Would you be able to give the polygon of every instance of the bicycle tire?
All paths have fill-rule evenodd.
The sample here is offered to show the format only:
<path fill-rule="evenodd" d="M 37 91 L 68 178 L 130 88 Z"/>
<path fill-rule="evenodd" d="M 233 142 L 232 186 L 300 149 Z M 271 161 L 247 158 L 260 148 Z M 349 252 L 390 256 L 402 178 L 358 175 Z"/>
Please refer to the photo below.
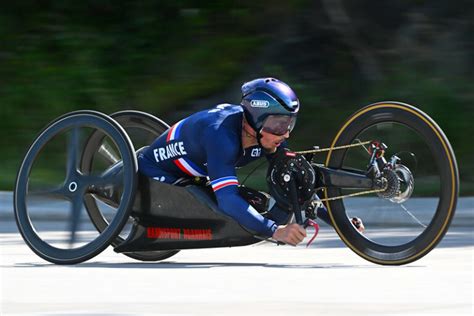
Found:
<path fill-rule="evenodd" d="M 168 124 L 156 117 L 148 113 L 134 110 L 125 110 L 109 115 L 121 125 L 130 137 L 136 148 L 141 147 L 136 143 L 141 142 L 148 144 L 157 137 L 169 128 Z M 91 220 L 99 232 L 103 231 L 109 225 L 101 213 L 95 199 L 92 195 L 85 196 L 85 205 Z M 101 142 L 100 135 L 91 135 L 85 147 L 82 158 L 81 165 L 83 170 L 91 170 L 94 163 L 94 157 Z M 160 261 L 168 258 L 178 253 L 178 250 L 151 251 L 129 252 L 123 254 L 131 258 L 142 261 Z M 119 234 L 111 243 L 114 248 L 123 243 L 124 239 Z M 137 130 L 141 133 L 134 138 L 133 132 Z"/>
<path fill-rule="evenodd" d="M 430 252 L 441 240 L 446 233 L 455 212 L 459 187 L 458 169 L 454 153 L 448 140 L 439 126 L 425 113 L 413 106 L 398 102 L 378 102 L 367 106 L 352 115 L 343 125 L 333 140 L 331 147 L 353 143 L 365 131 L 378 124 L 393 124 L 399 126 L 404 126 L 413 131 L 424 141 L 431 152 L 434 163 L 439 173 L 439 186 L 437 199 L 438 204 L 429 223 L 423 231 L 411 241 L 397 245 L 387 245 L 372 241 L 361 234 L 351 225 L 344 200 L 329 201 L 326 205 L 335 230 L 346 245 L 357 254 L 367 260 L 382 265 L 400 265 L 407 264 L 421 258 Z M 348 149 L 329 151 L 326 160 L 326 166 L 337 169 L 343 168 Z M 341 196 L 341 189 L 335 188 L 326 188 L 325 193 L 326 198 Z"/>
<path fill-rule="evenodd" d="M 120 232 L 128 217 L 135 193 L 137 182 L 137 163 L 132 143 L 122 127 L 115 121 L 108 116 L 100 112 L 83 110 L 67 113 L 48 124 L 38 135 L 29 148 L 19 169 L 15 185 L 14 196 L 14 207 L 16 223 L 23 238 L 28 246 L 40 257 L 50 262 L 58 264 L 75 264 L 88 260 L 102 252 L 116 236 Z M 30 176 L 35 162 L 48 144 L 56 137 L 64 133 L 79 133 L 78 128 L 86 128 L 99 129 L 110 137 L 117 146 L 124 161 L 123 184 L 124 189 L 121 199 L 121 204 L 108 228 L 100 233 L 97 238 L 86 244 L 77 248 L 64 249 L 54 246 L 40 236 L 34 225 L 27 200 L 29 194 Z M 82 207 L 82 199 L 94 181 L 106 181 L 97 177 L 86 176 L 79 170 L 77 148 L 78 143 L 70 142 L 67 147 L 68 155 L 66 178 L 63 184 L 54 194 L 72 201 L 72 210 L 79 212 Z M 76 231 L 71 231 L 70 235 L 72 240 Z M 71 183 L 75 183 L 73 191 Z M 75 155 L 69 155 L 69 151 Z M 50 193 L 41 193 L 45 195 Z"/>

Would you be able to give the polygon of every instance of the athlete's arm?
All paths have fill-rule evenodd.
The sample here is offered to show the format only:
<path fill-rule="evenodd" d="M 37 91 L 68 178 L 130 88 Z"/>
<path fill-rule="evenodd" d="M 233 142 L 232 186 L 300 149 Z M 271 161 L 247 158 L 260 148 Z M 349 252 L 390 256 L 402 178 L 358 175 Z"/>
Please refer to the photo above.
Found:
<path fill-rule="evenodd" d="M 328 212 L 325 207 L 321 207 L 317 209 L 317 217 L 321 219 L 326 223 L 331 226 L 332 226 L 332 223 L 329 216 Z M 267 154 L 266 157 L 268 161 L 271 161 L 279 151 L 288 148 L 288 143 L 286 140 L 278 147 L 276 152 L 271 154 Z M 277 205 L 276 203 L 275 206 Z"/>
<path fill-rule="evenodd" d="M 207 157 L 207 169 L 211 182 L 212 187 L 216 196 L 219 208 L 226 214 L 234 219 L 247 229 L 263 236 L 271 237 L 277 228 L 275 222 L 262 216 L 238 194 L 238 181 L 235 170 L 235 161 L 239 154 L 240 146 L 239 135 L 236 135 L 224 128 L 216 128 L 210 127 L 205 133 L 205 146 Z"/>

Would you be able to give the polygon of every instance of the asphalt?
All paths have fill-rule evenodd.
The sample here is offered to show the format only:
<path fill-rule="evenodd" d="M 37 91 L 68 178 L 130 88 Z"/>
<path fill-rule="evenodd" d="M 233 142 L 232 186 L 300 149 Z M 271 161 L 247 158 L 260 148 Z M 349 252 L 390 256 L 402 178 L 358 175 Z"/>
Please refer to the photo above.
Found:
<path fill-rule="evenodd" d="M 69 266 L 55 265 L 38 258 L 24 243 L 11 220 L 0 223 L 0 269 L 1 287 L 0 314 L 41 316 L 64 315 L 128 316 L 133 315 L 256 315 L 263 316 L 309 315 L 473 315 L 473 281 L 474 235 L 469 227 L 451 227 L 444 239 L 434 250 L 420 260 L 404 266 L 380 266 L 364 260 L 345 247 L 331 228 L 323 226 L 314 244 L 310 248 L 282 246 L 264 243 L 244 247 L 186 250 L 162 262 L 140 262 L 116 253 L 110 248 L 85 263 Z M 52 221 L 48 224 L 52 234 L 57 229 Z M 402 236 L 403 232 L 393 232 Z"/>
<path fill-rule="evenodd" d="M 356 216 L 362 218 L 367 225 L 391 225 L 416 224 L 415 220 L 396 204 L 388 203 L 392 205 L 388 209 L 383 205 L 379 208 L 376 204 L 378 199 L 358 197 L 346 201 L 352 211 L 350 216 Z M 64 219 L 69 215 L 65 210 L 65 204 L 60 201 L 49 201 L 46 203 L 40 203 L 31 206 L 30 212 L 38 219 L 43 220 L 59 220 Z M 474 197 L 459 197 L 455 214 L 451 226 L 474 227 Z M 411 213 L 416 215 L 416 219 L 423 223 L 428 223 L 433 215 L 432 211 L 436 201 L 431 198 L 412 198 L 404 204 Z M 13 206 L 13 196 L 12 192 L 0 191 L 0 220 L 10 220 L 14 219 Z"/>
<path fill-rule="evenodd" d="M 322 224 L 319 235 L 309 248 L 304 246 L 313 233 L 298 247 L 280 246 L 264 243 L 243 247 L 185 250 L 162 262 L 140 262 L 113 251 L 111 247 L 87 262 L 70 266 L 55 265 L 41 259 L 28 248 L 18 232 L 13 216 L 12 193 L 0 192 L 0 315 L 30 315 L 37 316 L 70 315 L 124 316 L 133 315 L 246 315 L 273 316 L 297 314 L 302 315 L 473 315 L 474 218 L 473 213 L 474 197 L 460 198 L 453 222 L 447 233 L 437 247 L 420 260 L 404 266 L 381 266 L 366 261 L 347 248 L 332 228 Z M 390 209 L 383 211 L 381 215 L 374 211 L 373 199 L 355 198 L 350 201 L 354 215 L 365 217 L 366 233 L 377 239 L 383 233 L 394 242 L 403 241 L 413 229 L 413 220 L 408 216 L 392 216 Z M 63 233 L 60 225 L 65 217 L 65 203 L 51 202 L 33 205 L 31 211 L 39 221 L 35 226 L 42 237 L 52 240 Z M 432 207 L 433 201 L 429 199 L 414 199 L 408 206 L 417 216 L 418 220 L 425 221 L 428 217 L 422 210 Z M 85 233 L 97 233 L 90 223 L 81 227 Z M 408 229 L 398 227 L 396 223 L 402 217 L 406 222 Z M 379 229 L 377 223 L 393 223 L 393 227 Z"/>

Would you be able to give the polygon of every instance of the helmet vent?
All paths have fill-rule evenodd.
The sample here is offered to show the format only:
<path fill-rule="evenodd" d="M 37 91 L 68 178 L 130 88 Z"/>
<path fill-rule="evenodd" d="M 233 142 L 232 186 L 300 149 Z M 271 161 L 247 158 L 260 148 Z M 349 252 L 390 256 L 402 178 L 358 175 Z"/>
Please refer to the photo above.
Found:
<path fill-rule="evenodd" d="M 278 80 L 274 78 L 267 78 L 267 80 L 266 78 L 264 82 L 267 83 L 271 82 L 269 81 L 275 82 L 279 81 Z"/>

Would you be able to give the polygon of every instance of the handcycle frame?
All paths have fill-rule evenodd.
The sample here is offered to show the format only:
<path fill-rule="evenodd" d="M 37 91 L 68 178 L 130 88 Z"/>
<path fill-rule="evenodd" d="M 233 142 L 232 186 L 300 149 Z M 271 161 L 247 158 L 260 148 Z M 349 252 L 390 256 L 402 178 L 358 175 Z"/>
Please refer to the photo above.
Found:
<path fill-rule="evenodd" d="M 260 238 L 218 210 L 212 191 L 202 181 L 181 186 L 173 186 L 149 179 L 138 174 L 134 147 L 126 132 L 128 126 L 143 128 L 156 136 L 164 132 L 169 126 L 162 121 L 146 113 L 135 111 L 124 111 L 109 116 L 95 111 L 80 111 L 67 114 L 50 123 L 39 135 L 28 151 L 19 170 L 15 187 L 14 201 L 15 217 L 21 234 L 30 248 L 41 257 L 54 263 L 69 264 L 85 261 L 98 254 L 109 245 L 113 245 L 115 251 L 140 260 L 162 260 L 182 249 L 239 246 L 261 242 Z M 458 171 L 455 157 L 448 140 L 437 124 L 427 115 L 415 107 L 402 103 L 389 101 L 372 104 L 353 114 L 344 124 L 331 145 L 324 165 L 311 163 L 318 179 L 317 188 L 324 188 L 324 199 L 334 228 L 348 247 L 362 257 L 377 264 L 392 265 L 406 264 L 424 256 L 440 242 L 447 230 L 454 214 L 459 188 Z M 425 142 L 439 173 L 440 185 L 438 193 L 439 202 L 432 220 L 416 238 L 406 243 L 394 246 L 378 244 L 358 233 L 350 223 L 342 200 L 331 200 L 341 194 L 341 189 L 346 188 L 367 190 L 380 189 L 380 183 L 375 181 L 373 170 L 354 170 L 343 167 L 347 150 L 334 151 L 334 149 L 352 143 L 356 137 L 370 127 L 391 122 L 407 127 L 421 135 L 421 140 Z M 122 156 L 126 158 L 123 168 L 123 191 L 117 200 L 107 195 L 107 190 L 103 190 L 93 182 L 101 183 L 108 179 L 117 180 L 112 176 L 96 177 L 88 176 L 96 146 L 100 141 L 100 137 L 95 139 L 91 136 L 83 150 L 81 164 L 69 161 L 78 153 L 73 140 L 68 146 L 68 168 L 66 178 L 62 186 L 54 191 L 52 195 L 62 195 L 73 202 L 73 214 L 70 227 L 72 238 L 77 225 L 77 214 L 83 203 L 100 236 L 88 244 L 77 249 L 68 250 L 55 248 L 39 237 L 31 223 L 26 202 L 29 192 L 28 184 L 31 170 L 38 155 L 55 134 L 77 129 L 82 126 L 96 128 L 100 135 L 109 134 L 118 145 Z M 117 216 L 108 223 L 95 209 L 98 200 L 117 207 Z M 134 220 L 132 229 L 125 240 L 118 236 L 130 216 Z M 292 210 L 298 223 L 302 224 L 301 212 L 292 193 Z M 71 190 L 71 183 L 80 184 L 78 189 Z"/>
<path fill-rule="evenodd" d="M 239 225 L 236 221 L 219 211 L 211 188 L 203 184 L 202 178 L 199 184 L 191 184 L 186 186 L 168 185 L 139 174 L 139 183 L 134 205 L 130 215 L 135 219 L 132 230 L 128 238 L 113 250 L 119 253 L 128 252 L 163 250 L 243 246 L 263 241 L 261 237 Z M 313 164 L 313 166 L 321 176 L 318 185 L 344 187 L 355 189 L 373 189 L 373 181 L 370 177 L 358 173 L 327 168 Z M 303 225 L 301 218 L 295 214 L 296 221 Z M 303 211 L 299 209 L 294 213 Z M 240 188 L 246 190 L 245 186 Z"/>

